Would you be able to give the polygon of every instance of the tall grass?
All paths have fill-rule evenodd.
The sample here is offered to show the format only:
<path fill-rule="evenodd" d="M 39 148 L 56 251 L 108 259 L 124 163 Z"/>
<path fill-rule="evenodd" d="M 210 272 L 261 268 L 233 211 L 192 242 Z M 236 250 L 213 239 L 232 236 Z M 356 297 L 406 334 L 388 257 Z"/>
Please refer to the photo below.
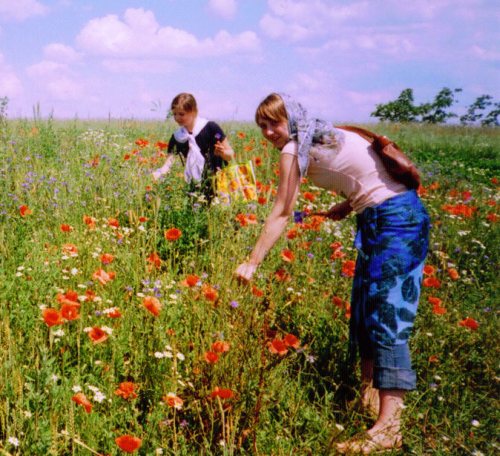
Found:
<path fill-rule="evenodd" d="M 186 196 L 180 163 L 161 184 L 152 183 L 149 172 L 164 159 L 157 142 L 167 142 L 174 124 L 124 120 L 95 123 L 80 121 L 61 122 L 39 119 L 2 122 L 0 183 L 0 450 L 5 454 L 121 454 L 114 439 L 127 434 L 141 439 L 140 454 L 327 454 L 330 439 L 343 438 L 370 425 L 370 419 L 352 405 L 360 385 L 357 373 L 346 359 L 351 278 L 342 265 L 355 258 L 353 217 L 341 223 L 293 224 L 263 264 L 253 287 L 239 287 L 232 278 L 235 266 L 247 256 L 271 207 L 277 182 L 276 169 L 277 153 L 268 147 L 251 124 L 224 125 L 239 161 L 260 157 L 262 165 L 256 167 L 258 180 L 263 184 L 259 202 L 206 206 L 194 196 Z M 403 420 L 406 454 L 497 454 L 498 392 L 498 177 L 499 129 L 443 128 L 379 125 L 372 127 L 395 138 L 424 170 L 423 198 L 433 220 L 431 251 L 426 264 L 434 267 L 434 287 L 425 287 L 411 344 L 419 389 L 409 394 Z M 79 318 L 48 327 L 43 317 L 44 308 L 60 309 L 70 290 L 78 293 Z M 337 197 L 305 183 L 297 208 L 327 208 Z M 145 297 L 156 297 L 162 307 L 157 317 L 143 307 Z M 73 400 L 78 391 L 84 393 L 92 405 L 90 412 Z M 170 228 L 181 229 L 182 237 L 168 242 L 163 235 Z M 90 328 L 100 328 L 108 338 L 95 344 Z M 134 394 L 119 393 L 122 381 L 134 383 Z M 294 261 L 283 261 L 283 249 L 293 251 Z M 94 274 L 101 269 L 111 274 L 107 281 Z M 441 299 L 439 312 L 427 298 Z M 187 276 L 198 276 L 189 287 Z"/>

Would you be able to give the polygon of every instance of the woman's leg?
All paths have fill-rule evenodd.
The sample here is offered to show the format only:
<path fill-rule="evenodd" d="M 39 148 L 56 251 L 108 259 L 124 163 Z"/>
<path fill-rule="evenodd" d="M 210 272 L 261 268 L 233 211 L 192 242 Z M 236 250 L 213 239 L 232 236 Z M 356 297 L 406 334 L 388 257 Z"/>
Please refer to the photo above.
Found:
<path fill-rule="evenodd" d="M 361 358 L 361 401 L 362 407 L 375 417 L 379 416 L 380 405 L 379 394 L 379 390 L 373 387 L 373 359 L 367 358 Z"/>

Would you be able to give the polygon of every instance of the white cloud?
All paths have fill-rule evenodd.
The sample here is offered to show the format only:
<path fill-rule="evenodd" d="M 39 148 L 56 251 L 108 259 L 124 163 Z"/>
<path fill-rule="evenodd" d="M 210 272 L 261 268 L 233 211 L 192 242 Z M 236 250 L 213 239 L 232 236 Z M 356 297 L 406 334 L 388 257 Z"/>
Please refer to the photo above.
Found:
<path fill-rule="evenodd" d="M 79 34 L 76 40 L 80 48 L 90 54 L 112 57 L 132 58 L 137 57 L 177 57 L 194 58 L 227 55 L 237 53 L 257 53 L 260 49 L 260 41 L 254 32 L 246 31 L 236 35 L 232 35 L 225 31 L 218 32 L 214 37 L 200 40 L 194 35 L 186 31 L 168 26 L 160 27 L 151 11 L 147 11 L 143 9 L 126 9 L 123 20 L 114 15 L 110 15 L 90 20 Z"/>
<path fill-rule="evenodd" d="M 0 68 L 2 69 L 0 72 L 0 97 L 6 96 L 9 98 L 13 98 L 19 96 L 22 92 L 23 88 L 20 80 L 10 65 L 7 64 L 2 54 L 0 52 Z"/>
<path fill-rule="evenodd" d="M 495 50 L 487 49 L 481 46 L 477 45 L 473 45 L 470 50 L 470 52 L 474 58 L 478 58 L 479 60 L 488 61 L 500 61 L 500 52 Z"/>
<path fill-rule="evenodd" d="M 118 73 L 130 73 L 151 74 L 158 73 L 162 74 L 174 72 L 178 68 L 178 64 L 170 61 L 150 59 L 145 60 L 133 59 L 105 59 L 102 63 L 107 70 Z"/>
<path fill-rule="evenodd" d="M 225 19 L 230 19 L 234 17 L 237 9 L 237 5 L 236 0 L 209 0 L 208 5 L 209 9 L 219 16 Z"/>
<path fill-rule="evenodd" d="M 43 52 L 45 59 L 52 61 L 63 63 L 74 63 L 80 60 L 82 56 L 76 51 L 72 47 L 59 43 L 51 43 L 43 48 Z"/>
<path fill-rule="evenodd" d="M 42 91 L 44 91 L 56 100 L 66 101 L 73 100 L 79 100 L 84 94 L 83 83 L 78 80 L 77 76 L 73 74 L 70 68 L 67 64 L 46 60 L 33 65 L 27 68 L 27 73 Z"/>
<path fill-rule="evenodd" d="M 17 21 L 22 21 L 32 16 L 41 15 L 45 14 L 48 10 L 48 7 L 36 0 L 0 0 L 0 19 L 2 18 L 13 19 Z"/>
<path fill-rule="evenodd" d="M 313 37 L 331 35 L 336 29 L 338 24 L 351 18 L 355 18 L 361 15 L 366 8 L 366 2 L 359 2 L 346 5 L 332 5 L 332 3 L 324 0 L 268 0 L 269 13 L 266 13 L 260 21 L 260 26 L 264 33 L 273 38 L 278 39 L 284 39 L 291 42 L 298 42 Z"/>

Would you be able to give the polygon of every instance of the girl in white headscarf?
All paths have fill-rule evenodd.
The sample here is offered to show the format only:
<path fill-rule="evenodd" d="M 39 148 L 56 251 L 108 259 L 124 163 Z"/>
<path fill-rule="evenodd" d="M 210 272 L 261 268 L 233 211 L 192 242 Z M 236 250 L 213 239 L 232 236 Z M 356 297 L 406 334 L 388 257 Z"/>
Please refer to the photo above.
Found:
<path fill-rule="evenodd" d="M 174 160 L 174 152 L 180 155 L 185 165 L 184 176 L 187 184 L 201 185 L 210 173 L 214 173 L 228 162 L 234 158 L 234 152 L 220 126 L 216 123 L 199 116 L 196 100 L 193 95 L 186 93 L 180 93 L 172 100 L 171 107 L 174 119 L 180 128 L 174 132 L 169 142 L 168 149 L 168 155 L 163 166 L 153 172 L 153 179 L 158 180 L 169 172 Z"/>
<path fill-rule="evenodd" d="M 247 282 L 251 280 L 258 266 L 284 231 L 298 196 L 301 177 L 307 175 L 316 186 L 335 191 L 347 199 L 321 214 L 333 220 L 341 220 L 352 211 L 356 212 L 358 228 L 355 243 L 358 253 L 352 291 L 350 329 L 351 354 L 359 353 L 361 357 L 361 399 L 364 406 L 376 416 L 375 424 L 367 432 L 337 444 L 336 449 L 338 453 L 369 454 L 380 450 L 395 449 L 402 446 L 401 415 L 405 391 L 416 388 L 416 376 L 411 366 L 408 342 L 418 304 L 424 261 L 428 248 L 429 217 L 414 188 L 409 188 L 392 177 L 369 142 L 355 133 L 339 129 L 328 123 L 315 119 L 308 119 L 305 109 L 290 97 L 284 94 L 273 93 L 261 102 L 256 112 L 256 120 L 264 137 L 280 150 L 279 181 L 276 199 L 259 238 L 248 260 L 238 266 L 235 273 L 240 281 Z"/>

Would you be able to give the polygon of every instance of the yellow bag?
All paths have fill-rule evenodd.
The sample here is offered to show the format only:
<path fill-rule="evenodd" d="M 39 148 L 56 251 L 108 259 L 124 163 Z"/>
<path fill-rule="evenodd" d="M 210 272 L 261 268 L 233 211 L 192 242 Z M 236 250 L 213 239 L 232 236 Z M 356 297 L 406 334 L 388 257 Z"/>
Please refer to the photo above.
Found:
<path fill-rule="evenodd" d="M 257 199 L 257 194 L 256 181 L 252 161 L 243 163 L 230 165 L 218 171 L 214 177 L 214 189 L 216 196 L 220 199 L 222 203 L 229 204 L 235 200 L 243 200 L 248 201 Z"/>

